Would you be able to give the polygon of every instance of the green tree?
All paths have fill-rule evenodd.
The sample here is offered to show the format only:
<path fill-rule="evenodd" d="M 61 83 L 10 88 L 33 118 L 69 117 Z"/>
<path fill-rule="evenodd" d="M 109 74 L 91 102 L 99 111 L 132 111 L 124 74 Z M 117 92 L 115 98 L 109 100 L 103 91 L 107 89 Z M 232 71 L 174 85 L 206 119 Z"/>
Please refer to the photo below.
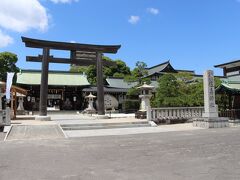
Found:
<path fill-rule="evenodd" d="M 5 81 L 6 81 L 7 77 L 7 72 L 15 72 L 15 73 L 19 72 L 19 68 L 16 65 L 16 64 L 18 60 L 18 59 L 17 55 L 10 52 L 3 52 L 1 53 L 0 54 L 0 80 Z"/>
<path fill-rule="evenodd" d="M 131 73 L 130 69 L 126 64 L 124 61 L 117 59 L 119 60 L 112 61 L 116 63 L 116 66 L 104 67 L 104 75 L 107 77 L 122 77 L 122 78 L 126 76 L 126 75 L 130 75 Z M 113 60 L 109 59 L 107 59 L 111 61 Z"/>
<path fill-rule="evenodd" d="M 82 73 L 86 73 L 88 68 L 88 66 L 83 66 L 71 65 L 70 68 L 70 72 L 75 72 Z"/>
<path fill-rule="evenodd" d="M 156 97 L 155 97 L 153 102 L 154 106 L 160 107 L 175 106 L 179 106 L 181 105 L 180 101 L 180 97 L 179 84 L 176 77 L 174 75 L 170 74 L 166 74 L 162 76 L 158 79 L 159 87 L 157 88 Z"/>
<path fill-rule="evenodd" d="M 138 84 L 142 84 L 142 78 L 147 75 L 148 75 L 148 71 L 146 70 L 147 66 L 147 65 L 146 63 L 141 61 L 137 61 L 136 66 L 133 70 L 132 73 L 132 75 L 135 79 L 136 80 L 140 83 Z"/>
<path fill-rule="evenodd" d="M 154 107 L 155 106 L 157 107 L 172 106 L 180 106 L 184 107 L 193 106 L 203 106 L 204 104 L 204 99 L 203 82 L 202 78 L 196 78 L 191 75 L 192 74 L 186 73 L 175 73 L 173 74 L 166 74 L 160 77 L 158 81 L 159 82 L 159 86 L 157 89 L 156 96 L 152 103 Z M 220 85 L 221 82 L 219 78 L 215 78 L 215 88 L 219 85 Z M 221 101 L 220 97 L 216 95 L 216 101 L 219 106 L 221 106 Z"/>
<path fill-rule="evenodd" d="M 111 61 L 116 63 L 116 66 L 104 67 L 103 68 L 103 72 L 104 78 L 111 77 L 119 77 L 123 78 L 128 75 L 130 76 L 131 74 L 130 68 L 128 67 L 124 61 L 120 60 L 113 61 L 113 60 L 108 57 L 104 56 L 103 59 L 107 61 Z M 86 73 L 89 82 L 94 85 L 96 84 L 96 67 L 95 65 L 85 66 L 77 66 L 73 65 L 71 66 L 70 67 L 70 71 L 73 72 L 79 72 Z"/>
<path fill-rule="evenodd" d="M 87 78 L 90 84 L 95 85 L 96 85 L 97 79 L 96 75 L 97 77 L 96 66 L 95 65 L 92 65 L 88 66 L 88 67 L 86 71 Z"/>

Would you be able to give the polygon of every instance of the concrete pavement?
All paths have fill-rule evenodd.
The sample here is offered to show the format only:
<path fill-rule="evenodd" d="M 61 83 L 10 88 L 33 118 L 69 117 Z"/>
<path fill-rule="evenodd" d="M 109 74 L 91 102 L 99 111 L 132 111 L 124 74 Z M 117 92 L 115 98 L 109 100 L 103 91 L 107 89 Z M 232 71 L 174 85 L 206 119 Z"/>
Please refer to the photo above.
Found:
<path fill-rule="evenodd" d="M 52 121 L 37 121 L 32 118 L 21 116 L 21 119 L 12 121 L 13 124 L 18 125 L 25 125 L 30 127 L 28 128 L 36 128 L 35 125 L 44 126 L 48 127 L 50 125 L 72 125 L 70 124 L 79 125 L 86 125 L 103 124 L 122 123 L 124 124 L 138 122 L 146 122 L 146 119 L 135 119 L 134 114 L 112 114 L 112 118 L 108 119 L 96 119 L 96 117 L 88 115 L 76 114 L 52 114 L 51 117 Z M 64 131 L 65 135 L 70 138 L 73 137 L 89 137 L 98 136 L 121 135 L 137 134 L 152 133 L 156 133 L 174 131 L 188 131 L 202 129 L 197 127 L 193 127 L 191 123 L 189 124 L 163 125 L 156 127 L 131 127 L 127 125 L 125 128 L 92 129 L 86 130 L 72 130 Z M 11 139 L 19 140 L 24 139 L 27 137 L 32 137 L 29 139 L 37 139 L 43 136 L 46 140 L 48 133 L 51 140 L 52 135 L 49 131 L 44 133 L 44 128 L 42 131 L 43 135 L 40 134 L 36 136 L 36 133 L 29 134 L 25 133 L 22 135 L 17 134 Z M 26 132 L 34 132 L 29 130 Z M 18 132 L 23 132 L 22 130 Z"/>
<path fill-rule="evenodd" d="M 240 158 L 239 154 L 240 150 L 240 128 L 224 128 L 222 129 L 206 129 L 190 131 L 166 132 L 150 134 L 143 134 L 119 136 L 90 137 L 86 138 L 76 138 L 53 140 L 19 141 L 10 141 L 0 142 L 0 179 L 3 180 L 49 180 L 89 180 L 99 179 L 110 180 L 144 180 L 148 179 L 155 180 L 163 179 L 172 180 L 229 180 L 240 179 Z"/>

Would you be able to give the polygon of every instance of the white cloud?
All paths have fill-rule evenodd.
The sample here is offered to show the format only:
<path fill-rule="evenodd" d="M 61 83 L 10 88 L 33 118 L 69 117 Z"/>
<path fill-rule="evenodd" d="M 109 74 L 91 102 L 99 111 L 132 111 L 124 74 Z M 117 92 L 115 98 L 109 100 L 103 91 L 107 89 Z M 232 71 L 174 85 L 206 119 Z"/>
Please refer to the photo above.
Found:
<path fill-rule="evenodd" d="M 159 14 L 159 10 L 155 8 L 147 8 L 147 12 L 151 13 L 151 14 L 155 15 Z"/>
<path fill-rule="evenodd" d="M 13 43 L 13 38 L 12 38 L 9 36 L 5 34 L 0 30 L 0 48 L 1 48 L 5 47 Z"/>
<path fill-rule="evenodd" d="M 129 17 L 128 22 L 132 24 L 136 24 L 140 21 L 140 17 L 138 16 L 132 16 L 134 15 L 130 16 L 130 19 Z"/>
<path fill-rule="evenodd" d="M 76 43 L 76 41 L 72 40 L 71 39 L 70 43 Z"/>
<path fill-rule="evenodd" d="M 59 3 L 67 3 L 78 2 L 78 0 L 49 0 L 56 4 Z"/>
<path fill-rule="evenodd" d="M 18 32 L 23 32 L 27 31 L 31 29 L 37 29 L 41 31 L 43 31 L 47 30 L 48 26 L 48 17 L 46 9 L 40 4 L 38 0 L 0 0 L 0 26 L 3 28 Z"/>

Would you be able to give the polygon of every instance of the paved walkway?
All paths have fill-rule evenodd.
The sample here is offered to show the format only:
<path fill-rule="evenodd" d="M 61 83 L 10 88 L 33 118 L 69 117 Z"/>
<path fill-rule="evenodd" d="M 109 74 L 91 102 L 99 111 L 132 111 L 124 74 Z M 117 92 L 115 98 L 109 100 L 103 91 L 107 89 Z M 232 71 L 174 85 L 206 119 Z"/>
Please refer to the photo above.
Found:
<path fill-rule="evenodd" d="M 54 139 L 65 138 L 65 136 L 62 130 L 59 126 L 60 125 L 13 125 L 8 135 L 6 140 L 8 141 L 11 140 L 29 140 L 46 139 Z"/>
<path fill-rule="evenodd" d="M 34 118 L 25 117 L 27 119 L 31 119 L 29 120 L 24 120 L 24 115 L 20 117 L 23 119 L 13 121 L 12 120 L 13 124 L 26 125 L 52 125 L 56 124 L 63 125 L 78 124 L 82 125 L 87 124 L 110 123 L 139 122 L 143 121 L 142 122 L 146 121 L 145 119 L 141 120 L 139 119 L 135 119 L 134 114 L 112 114 L 112 118 L 110 119 L 96 119 L 96 117 L 88 115 L 77 114 L 73 115 L 65 114 L 60 115 L 56 114 L 52 114 L 51 117 L 52 121 L 37 121 L 32 119 Z M 73 137 L 88 137 L 99 136 L 120 135 L 139 134 L 152 133 L 156 133 L 176 131 L 189 131 L 202 129 L 197 127 L 193 127 L 191 123 L 187 124 L 165 125 L 161 125 L 157 127 L 136 127 L 126 128 L 104 129 L 81 130 L 78 130 L 64 131 L 65 135 L 70 138 Z"/>
<path fill-rule="evenodd" d="M 240 179 L 240 158 L 239 154 L 240 150 L 240 128 L 223 128 L 221 129 L 210 129 L 190 131 L 165 132 L 161 133 L 118 136 L 92 137 L 84 138 L 76 138 L 52 140 L 18 141 L 12 141 L 0 142 L 0 179 L 3 180 L 99 180 L 181 180 L 236 180 Z"/>
<path fill-rule="evenodd" d="M 175 131 L 190 131 L 202 129 L 203 128 L 193 127 L 191 122 L 187 124 L 167 125 L 163 125 L 156 127 L 145 127 L 129 128 L 109 129 L 105 129 L 85 130 L 79 130 L 69 131 L 65 131 L 65 133 L 67 136 L 68 137 L 87 137 L 100 136 L 119 135 L 141 134 L 150 133 L 172 132 Z"/>

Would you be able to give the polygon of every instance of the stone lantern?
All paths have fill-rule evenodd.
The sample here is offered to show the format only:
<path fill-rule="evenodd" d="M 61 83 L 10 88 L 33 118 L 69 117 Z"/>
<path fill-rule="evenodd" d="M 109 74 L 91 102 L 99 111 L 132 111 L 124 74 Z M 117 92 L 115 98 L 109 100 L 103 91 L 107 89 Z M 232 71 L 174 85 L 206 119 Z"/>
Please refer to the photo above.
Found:
<path fill-rule="evenodd" d="M 139 97 L 141 98 L 141 103 L 139 111 L 135 114 L 135 117 L 139 119 L 143 119 L 147 118 L 150 122 L 151 121 L 150 110 L 151 109 L 150 100 L 152 96 L 152 92 L 154 88 L 154 86 L 147 85 L 145 81 L 144 84 L 141 86 L 137 88 L 140 89 L 140 93 Z"/>
<path fill-rule="evenodd" d="M 152 92 L 154 88 L 154 86 L 147 85 L 145 81 L 144 84 L 141 86 L 137 88 L 140 89 L 140 93 L 139 97 L 141 98 L 141 103 L 139 111 L 147 111 L 147 107 L 148 108 L 152 107 L 150 105 L 150 100 L 152 96 Z"/>
<path fill-rule="evenodd" d="M 17 109 L 17 114 L 22 115 L 26 114 L 25 113 L 24 107 L 23 104 L 24 100 L 22 99 L 26 96 L 25 95 L 18 93 L 17 92 L 18 101 L 19 103 Z"/>
<path fill-rule="evenodd" d="M 95 96 L 90 92 L 90 94 L 84 98 L 88 99 L 88 107 L 83 111 L 86 111 L 88 113 L 95 113 L 96 111 L 96 110 L 93 105 L 94 99 L 97 97 Z"/>

